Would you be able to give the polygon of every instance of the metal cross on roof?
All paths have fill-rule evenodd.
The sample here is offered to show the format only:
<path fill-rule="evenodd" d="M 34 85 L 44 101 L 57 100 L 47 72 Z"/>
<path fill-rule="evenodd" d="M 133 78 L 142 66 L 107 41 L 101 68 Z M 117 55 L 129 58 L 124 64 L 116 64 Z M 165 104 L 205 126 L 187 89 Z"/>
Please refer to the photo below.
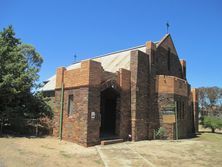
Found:
<path fill-rule="evenodd" d="M 166 24 L 167 30 L 167 35 L 169 33 L 169 29 L 170 25 L 168 21 Z"/>
<path fill-rule="evenodd" d="M 74 63 L 76 63 L 77 56 L 78 55 L 74 54 Z"/>

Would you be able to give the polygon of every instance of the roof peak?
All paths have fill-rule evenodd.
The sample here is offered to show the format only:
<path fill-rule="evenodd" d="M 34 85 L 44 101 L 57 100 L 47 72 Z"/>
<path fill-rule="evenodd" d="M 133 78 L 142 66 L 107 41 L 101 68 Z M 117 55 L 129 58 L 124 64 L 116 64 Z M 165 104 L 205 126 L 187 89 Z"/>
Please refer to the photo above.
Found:
<path fill-rule="evenodd" d="M 165 34 L 163 38 L 161 39 L 157 45 L 157 48 L 160 44 L 161 46 L 161 42 L 162 43 L 169 37 L 171 37 L 170 33 L 166 33 L 168 34 Z"/>

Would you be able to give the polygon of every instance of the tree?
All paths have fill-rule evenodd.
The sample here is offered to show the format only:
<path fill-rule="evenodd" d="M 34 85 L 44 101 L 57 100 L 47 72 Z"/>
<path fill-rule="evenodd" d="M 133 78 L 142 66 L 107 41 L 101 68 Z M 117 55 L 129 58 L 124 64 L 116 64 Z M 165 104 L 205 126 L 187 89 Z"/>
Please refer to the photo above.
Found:
<path fill-rule="evenodd" d="M 204 128 L 209 128 L 212 130 L 212 134 L 213 132 L 214 134 L 216 129 L 221 129 L 222 127 L 222 119 L 214 116 L 205 116 L 203 120 L 203 124 Z"/>
<path fill-rule="evenodd" d="M 40 70 L 43 59 L 33 46 L 24 43 L 19 39 L 15 37 L 15 33 L 11 25 L 10 27 L 4 29 L 0 34 L 0 103 L 0 118 L 2 122 L 6 120 L 11 124 L 15 123 L 14 119 L 18 120 L 26 118 L 39 118 L 44 115 L 51 116 L 49 109 L 44 101 L 43 97 L 34 91 L 40 86 L 37 83 L 39 77 L 38 73 Z"/>
<path fill-rule="evenodd" d="M 198 89 L 198 93 L 199 97 L 198 102 L 199 100 L 199 105 L 201 113 L 202 116 L 211 115 L 217 115 L 217 116 L 221 114 L 221 110 L 220 110 L 222 103 L 222 88 L 216 87 L 202 87 Z"/>
<path fill-rule="evenodd" d="M 204 113 L 206 110 L 207 104 L 206 100 L 207 102 L 206 97 L 207 99 L 206 94 L 206 88 L 202 87 L 200 88 L 198 88 L 198 100 L 201 113 L 202 116 L 206 114 Z"/>
<path fill-rule="evenodd" d="M 155 137 L 159 138 L 160 139 L 165 139 L 166 137 L 166 129 L 162 127 L 160 127 L 155 133 Z"/>

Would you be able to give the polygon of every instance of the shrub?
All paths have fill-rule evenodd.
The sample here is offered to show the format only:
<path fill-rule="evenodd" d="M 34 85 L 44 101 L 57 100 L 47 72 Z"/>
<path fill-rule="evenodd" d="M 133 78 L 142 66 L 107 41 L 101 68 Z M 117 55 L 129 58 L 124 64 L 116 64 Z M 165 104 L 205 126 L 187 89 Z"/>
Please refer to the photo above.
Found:
<path fill-rule="evenodd" d="M 222 119 L 218 117 L 214 116 L 205 116 L 203 119 L 203 124 L 204 128 L 209 128 L 213 131 L 211 132 L 214 133 L 216 129 L 221 129 L 222 127 Z"/>
<path fill-rule="evenodd" d="M 160 139 L 164 139 L 166 136 L 166 132 L 165 128 L 161 127 L 156 131 L 155 136 Z"/>

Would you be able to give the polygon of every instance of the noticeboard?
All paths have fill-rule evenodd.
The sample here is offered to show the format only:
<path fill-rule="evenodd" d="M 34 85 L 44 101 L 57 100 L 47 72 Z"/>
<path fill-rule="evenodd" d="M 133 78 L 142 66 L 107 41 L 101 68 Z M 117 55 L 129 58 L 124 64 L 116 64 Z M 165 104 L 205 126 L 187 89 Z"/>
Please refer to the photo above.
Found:
<path fill-rule="evenodd" d="M 161 113 L 164 115 L 174 115 L 175 113 L 175 104 L 173 103 L 169 103 L 167 104 L 163 106 L 162 105 Z"/>

